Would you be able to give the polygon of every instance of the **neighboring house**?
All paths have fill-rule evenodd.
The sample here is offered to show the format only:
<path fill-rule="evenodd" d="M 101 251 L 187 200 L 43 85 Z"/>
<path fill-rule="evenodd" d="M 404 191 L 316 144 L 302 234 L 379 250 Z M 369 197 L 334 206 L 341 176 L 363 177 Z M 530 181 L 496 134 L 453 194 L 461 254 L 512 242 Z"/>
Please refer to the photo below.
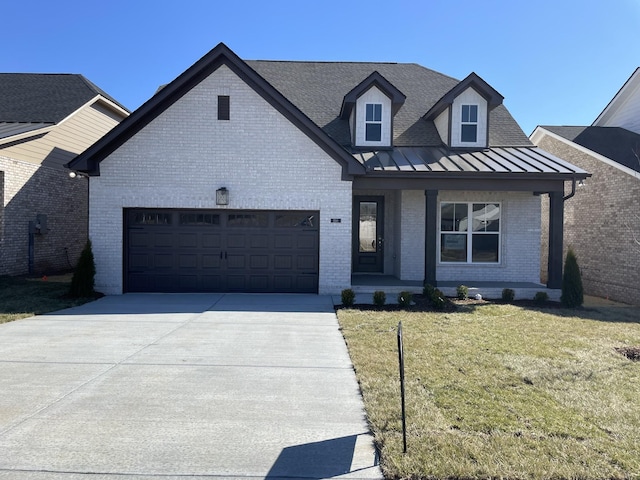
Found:
<path fill-rule="evenodd" d="M 592 177 L 576 190 L 575 197 L 566 205 L 564 226 L 566 246 L 572 246 L 576 252 L 586 293 L 634 304 L 640 304 L 640 186 L 640 69 L 637 69 L 591 126 L 538 126 L 532 134 L 530 139 L 540 147 L 592 173 Z M 545 226 L 543 222 L 543 271 L 544 267 Z M 548 206 L 543 201 L 543 212 Z"/>
<path fill-rule="evenodd" d="M 72 269 L 87 239 L 88 209 L 88 181 L 84 178 L 71 179 L 64 165 L 104 135 L 129 114 L 127 110 L 81 75 L 61 74 L 0 74 L 0 199 L 0 275 L 43 274 Z"/>
<path fill-rule="evenodd" d="M 502 104 L 502 96 L 475 73 L 460 81 L 414 64 L 327 62 L 243 61 L 222 43 L 165 87 L 113 130 L 68 165 L 71 169 L 90 174 L 90 233 L 97 265 L 96 287 L 107 294 L 141 291 L 339 292 L 367 275 L 384 283 L 389 277 L 410 284 L 457 282 L 539 282 L 540 242 L 540 194 L 552 195 L 554 224 L 561 226 L 564 182 L 585 179 L 589 174 L 533 146 Z M 558 289 L 561 281 L 562 230 L 552 241 L 549 285 Z"/>

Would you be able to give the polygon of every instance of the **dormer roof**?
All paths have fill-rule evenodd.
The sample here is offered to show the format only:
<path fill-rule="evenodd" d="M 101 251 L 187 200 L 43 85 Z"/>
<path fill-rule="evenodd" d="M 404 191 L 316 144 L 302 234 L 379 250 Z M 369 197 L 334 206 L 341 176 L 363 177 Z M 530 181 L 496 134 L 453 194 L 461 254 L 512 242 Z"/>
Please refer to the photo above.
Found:
<path fill-rule="evenodd" d="M 487 105 L 489 111 L 502 104 L 504 97 L 474 72 L 461 81 L 439 99 L 428 111 L 423 117 L 427 120 L 431 120 L 435 118 L 453 103 L 456 97 L 469 88 L 473 88 L 479 94 L 487 100 Z"/>
<path fill-rule="evenodd" d="M 355 105 L 358 98 L 372 87 L 376 87 L 391 99 L 392 107 L 392 115 L 395 115 L 405 102 L 406 96 L 383 76 L 378 71 L 374 71 L 366 78 L 344 96 L 340 113 L 340 118 L 344 119 L 348 119 Z"/>

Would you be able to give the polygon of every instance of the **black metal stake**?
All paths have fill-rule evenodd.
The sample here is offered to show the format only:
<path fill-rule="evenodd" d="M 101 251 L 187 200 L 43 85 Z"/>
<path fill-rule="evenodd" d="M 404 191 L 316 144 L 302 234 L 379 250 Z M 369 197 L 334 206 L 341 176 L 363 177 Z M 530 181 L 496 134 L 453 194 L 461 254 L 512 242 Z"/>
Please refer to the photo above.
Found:
<path fill-rule="evenodd" d="M 398 344 L 399 365 L 400 375 L 401 398 L 402 416 L 403 444 L 403 453 L 407 453 L 406 419 L 405 400 L 405 392 L 404 369 L 403 337 L 402 326 L 402 322 L 399 322 L 398 327 L 398 334 L 397 332 Z"/>

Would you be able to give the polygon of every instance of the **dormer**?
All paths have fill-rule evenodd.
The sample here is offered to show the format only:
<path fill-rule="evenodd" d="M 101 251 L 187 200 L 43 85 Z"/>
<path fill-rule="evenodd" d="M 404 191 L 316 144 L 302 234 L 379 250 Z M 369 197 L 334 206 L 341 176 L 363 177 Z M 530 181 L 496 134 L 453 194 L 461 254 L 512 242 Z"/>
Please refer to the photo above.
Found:
<path fill-rule="evenodd" d="M 376 71 L 375 71 L 348 93 L 343 100 L 340 117 L 349 121 L 351 140 L 352 146 L 359 148 L 391 148 L 393 141 L 393 118 L 404 103 L 406 96 Z"/>
<path fill-rule="evenodd" d="M 489 146 L 489 112 L 502 103 L 503 97 L 494 89 L 475 73 L 471 73 L 468 77 L 461 81 L 452 89 L 448 92 L 425 114 L 424 119 L 433 121 L 443 142 L 451 148 L 468 148 L 472 149 L 485 148 Z"/>

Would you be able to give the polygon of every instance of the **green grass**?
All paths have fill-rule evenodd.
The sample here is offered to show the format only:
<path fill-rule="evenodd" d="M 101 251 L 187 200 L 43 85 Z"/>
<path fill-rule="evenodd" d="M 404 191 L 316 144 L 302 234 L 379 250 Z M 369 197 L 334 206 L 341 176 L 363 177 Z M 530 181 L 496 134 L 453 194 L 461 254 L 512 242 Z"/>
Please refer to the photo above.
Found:
<path fill-rule="evenodd" d="M 45 282 L 42 278 L 34 279 L 29 279 L 22 277 L 14 277 L 0 276 L 0 324 L 39 314 L 42 314 L 82 304 L 94 299 L 92 298 L 84 298 L 76 299 L 67 297 L 70 285 L 70 275 L 48 278 Z"/>
<path fill-rule="evenodd" d="M 593 479 L 610 478 L 640 478 L 640 362 L 632 362 L 615 351 L 615 347 L 640 346 L 640 308 L 606 308 L 574 310 L 546 309 L 525 309 L 517 306 L 488 304 L 468 307 L 454 313 L 394 312 L 339 310 L 338 316 L 362 390 L 368 417 L 381 453 L 383 470 L 387 478 L 516 478 L 520 479 L 569 478 Z M 403 455 L 397 349 L 397 324 L 403 322 L 407 411 L 408 453 Z"/>

